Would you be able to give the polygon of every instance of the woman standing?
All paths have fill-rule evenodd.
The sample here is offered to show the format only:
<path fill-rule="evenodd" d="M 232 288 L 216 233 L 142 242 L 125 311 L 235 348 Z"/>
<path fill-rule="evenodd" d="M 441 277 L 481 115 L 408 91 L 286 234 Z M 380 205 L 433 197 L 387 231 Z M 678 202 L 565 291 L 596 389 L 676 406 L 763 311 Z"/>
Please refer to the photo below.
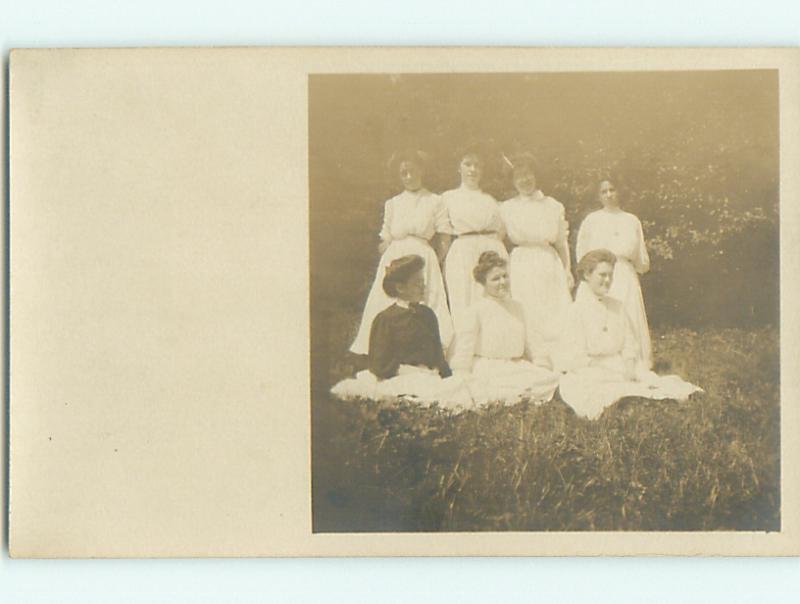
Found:
<path fill-rule="evenodd" d="M 357 336 L 350 348 L 351 352 L 358 354 L 368 354 L 370 329 L 376 315 L 393 304 L 394 300 L 384 290 L 382 286 L 387 266 L 395 259 L 412 254 L 420 256 L 424 261 L 425 296 L 422 301 L 433 311 L 437 318 L 441 340 L 445 349 L 449 346 L 453 331 L 439 260 L 430 243 L 436 233 L 448 233 L 450 229 L 445 209 L 441 197 L 428 191 L 423 185 L 425 154 L 418 151 L 406 151 L 391 157 L 390 170 L 398 174 L 405 191 L 386 201 L 379 245 L 381 256 L 375 278 L 366 302 Z"/>
<path fill-rule="evenodd" d="M 634 327 L 621 302 L 610 295 L 615 277 L 617 260 L 614 254 L 604 249 L 588 251 L 578 263 L 578 273 L 582 280 L 577 292 L 575 301 L 569 309 L 564 333 L 554 356 L 556 368 L 563 373 L 559 387 L 560 395 L 579 415 L 594 419 L 600 416 L 603 410 L 621 398 L 630 396 L 654 399 L 685 399 L 699 388 L 674 375 L 660 377 L 647 368 L 638 354 L 639 344 L 634 333 Z"/>
<path fill-rule="evenodd" d="M 477 148 L 469 148 L 460 155 L 459 170 L 461 184 L 459 188 L 445 192 L 442 196 L 453 235 L 457 237 L 450 247 L 445 260 L 445 277 L 451 313 L 457 330 L 469 306 L 482 296 L 483 288 L 473 277 L 473 270 L 483 252 L 493 251 L 503 258 L 507 258 L 507 252 L 502 242 L 505 235 L 498 202 L 493 196 L 481 190 L 480 185 L 484 167 L 484 157 Z"/>
<path fill-rule="evenodd" d="M 603 179 L 599 186 L 599 199 L 604 207 L 588 215 L 582 223 L 578 233 L 576 248 L 576 256 L 578 261 L 591 250 L 608 249 L 618 258 L 614 267 L 613 284 L 608 295 L 620 301 L 632 321 L 637 350 L 637 355 L 648 369 L 652 367 L 652 348 L 645 308 L 638 275 L 649 271 L 650 263 L 640 221 L 636 216 L 621 209 L 617 190 L 612 179 Z"/>
<path fill-rule="evenodd" d="M 541 364 L 549 365 L 551 352 L 560 337 L 564 317 L 571 301 L 570 292 L 573 281 L 571 273 L 568 243 L 568 226 L 563 205 L 537 188 L 535 160 L 531 154 L 523 153 L 507 161 L 512 170 L 513 182 L 519 195 L 501 204 L 501 214 L 508 238 L 515 246 L 510 255 L 511 289 L 512 297 L 522 305 L 526 314 L 529 343 L 534 360 Z"/>

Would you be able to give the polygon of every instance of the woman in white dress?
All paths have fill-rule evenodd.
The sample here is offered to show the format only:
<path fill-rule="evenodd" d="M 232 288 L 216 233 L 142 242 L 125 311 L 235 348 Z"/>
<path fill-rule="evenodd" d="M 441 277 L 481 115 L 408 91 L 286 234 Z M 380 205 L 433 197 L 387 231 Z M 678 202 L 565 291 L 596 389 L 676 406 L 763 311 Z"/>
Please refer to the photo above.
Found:
<path fill-rule="evenodd" d="M 441 197 L 428 191 L 422 184 L 425 155 L 416 150 L 395 155 L 390 161 L 390 168 L 398 172 L 404 191 L 386 202 L 379 246 L 381 254 L 375 278 L 366 302 L 357 335 L 350 348 L 351 352 L 364 355 L 368 353 L 370 328 L 376 315 L 394 302 L 384 291 L 382 285 L 386 268 L 394 259 L 413 254 L 421 256 L 425 263 L 425 297 L 423 301 L 436 315 L 443 346 L 447 349 L 452 338 L 453 330 L 439 259 L 430 242 L 436 233 L 449 233 L 450 229 L 445 209 Z"/>
<path fill-rule="evenodd" d="M 656 399 L 685 399 L 700 389 L 675 375 L 660 377 L 648 369 L 639 355 L 639 343 L 634 332 L 634 327 L 622 303 L 611 295 L 617 260 L 612 252 L 600 249 L 587 252 L 578 264 L 578 273 L 582 280 L 577 292 L 575 301 L 569 309 L 564 333 L 554 356 L 556 369 L 562 373 L 559 388 L 561 398 L 580 415 L 592 419 L 599 417 L 604 409 L 624 397 L 632 396 Z"/>
<path fill-rule="evenodd" d="M 529 153 L 523 153 L 507 161 L 513 172 L 513 179 L 518 195 L 501 205 L 501 214 L 508 238 L 515 246 L 510 254 L 511 294 L 524 308 L 527 319 L 528 338 L 534 358 L 550 361 L 550 355 L 561 334 L 564 318 L 571 301 L 570 291 L 573 285 L 568 244 L 568 226 L 563 205 L 551 197 L 545 195 L 536 187 L 535 160 Z"/>
<path fill-rule="evenodd" d="M 551 399 L 558 384 L 558 376 L 548 369 L 532 363 L 526 335 L 525 314 L 521 304 L 511 298 L 506 260 L 494 251 L 488 251 L 481 254 L 478 264 L 474 268 L 474 279 L 484 287 L 484 295 L 472 304 L 458 330 L 454 352 L 450 364 L 455 376 L 469 374 L 465 381 L 476 405 L 492 402 L 516 403 L 526 398 L 536 402 L 545 402 Z"/>
<path fill-rule="evenodd" d="M 578 261 L 589 251 L 597 249 L 606 249 L 614 253 L 618 261 L 615 266 L 612 287 L 609 295 L 621 301 L 632 322 L 640 358 L 648 369 L 652 367 L 652 351 L 650 334 L 638 275 L 649 271 L 650 263 L 640 221 L 635 215 L 624 211 L 620 208 L 617 189 L 611 180 L 606 179 L 601 181 L 599 188 L 599 198 L 604 208 L 588 215 L 584 220 L 578 232 L 576 247 L 576 257 Z"/>
<path fill-rule="evenodd" d="M 493 196 L 481 190 L 480 183 L 483 172 L 484 160 L 479 150 L 471 148 L 461 154 L 459 168 L 461 186 L 442 195 L 452 233 L 456 238 L 450 247 L 446 257 L 444 271 L 450 309 L 456 329 L 470 305 L 481 297 L 483 288 L 473 277 L 473 270 L 481 254 L 486 251 L 494 251 L 503 258 L 508 258 L 503 241 L 505 235 L 498 202 Z"/>

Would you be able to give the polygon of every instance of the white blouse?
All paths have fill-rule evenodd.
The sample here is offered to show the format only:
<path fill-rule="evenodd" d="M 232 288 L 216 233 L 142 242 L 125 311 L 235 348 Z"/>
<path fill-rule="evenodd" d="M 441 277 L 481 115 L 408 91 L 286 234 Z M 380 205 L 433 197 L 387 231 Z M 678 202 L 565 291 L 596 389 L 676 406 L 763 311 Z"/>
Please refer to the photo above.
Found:
<path fill-rule="evenodd" d="M 456 348 L 450 363 L 452 369 L 471 370 L 474 356 L 493 359 L 518 359 L 527 356 L 526 330 L 523 308 L 519 303 L 509 298 L 499 300 L 489 296 L 485 296 L 470 307 L 456 339 Z"/>
<path fill-rule="evenodd" d="M 516 245 L 537 244 L 545 244 L 554 245 L 566 242 L 568 234 L 568 227 L 565 217 L 564 206 L 553 198 L 544 195 L 541 191 L 537 190 L 534 194 L 528 197 L 518 196 L 503 203 L 501 207 L 501 215 L 510 240 Z"/>
<path fill-rule="evenodd" d="M 569 309 L 564 332 L 554 359 L 557 368 L 563 372 L 591 366 L 592 358 L 618 356 L 628 360 L 636 359 L 638 347 L 631 322 L 621 302 L 608 296 L 598 298 L 586 283 L 582 282 L 579 286 L 575 300 Z"/>
<path fill-rule="evenodd" d="M 607 249 L 615 254 L 619 258 L 629 261 L 638 273 L 643 273 L 649 270 L 650 262 L 643 235 L 641 223 L 635 215 L 619 210 L 611 210 L 601 209 L 590 214 L 585 218 L 579 230 L 576 246 L 576 256 L 579 261 L 588 252 L 597 249 Z"/>
<path fill-rule="evenodd" d="M 385 204 L 383 225 L 379 236 L 384 241 L 391 241 L 401 239 L 410 236 L 415 236 L 429 241 L 437 232 L 448 233 L 450 229 L 446 211 L 441 196 L 423 189 L 414 192 L 404 191 L 398 195 L 388 200 Z"/>
<path fill-rule="evenodd" d="M 500 214 L 500 205 L 493 196 L 480 190 L 475 190 L 463 187 L 448 191 L 441 195 L 445 206 L 451 229 L 451 234 L 460 235 L 468 233 L 475 233 L 492 231 L 498 233 L 501 238 L 505 236 L 504 226 Z"/>

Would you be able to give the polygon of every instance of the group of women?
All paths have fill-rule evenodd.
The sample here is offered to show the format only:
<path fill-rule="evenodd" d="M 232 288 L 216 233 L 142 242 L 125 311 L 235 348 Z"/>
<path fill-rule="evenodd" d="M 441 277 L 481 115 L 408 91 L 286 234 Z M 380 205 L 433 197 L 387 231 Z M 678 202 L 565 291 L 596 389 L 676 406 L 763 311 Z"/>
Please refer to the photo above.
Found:
<path fill-rule="evenodd" d="M 381 259 L 351 352 L 368 355 L 368 369 L 334 386 L 331 392 L 343 399 L 402 397 L 457 409 L 495 402 L 548 401 L 559 387 L 561 398 L 583 416 L 596 418 L 607 406 L 625 396 L 683 399 L 699 389 L 675 376 L 660 377 L 653 373 L 650 337 L 638 276 L 650 268 L 640 220 L 621 209 L 615 183 L 607 178 L 598 184 L 598 196 L 603 208 L 588 215 L 578 230 L 576 249 L 578 284 L 575 295 L 568 240 L 569 230 L 563 205 L 537 188 L 535 159 L 528 152 L 504 159 L 518 195 L 502 203 L 480 188 L 485 159 L 478 148 L 464 150 L 459 160 L 460 187 L 437 196 L 422 185 L 427 156 L 415 150 L 396 154 L 390 163 L 399 176 L 405 190 L 386 202 L 380 240 Z"/>

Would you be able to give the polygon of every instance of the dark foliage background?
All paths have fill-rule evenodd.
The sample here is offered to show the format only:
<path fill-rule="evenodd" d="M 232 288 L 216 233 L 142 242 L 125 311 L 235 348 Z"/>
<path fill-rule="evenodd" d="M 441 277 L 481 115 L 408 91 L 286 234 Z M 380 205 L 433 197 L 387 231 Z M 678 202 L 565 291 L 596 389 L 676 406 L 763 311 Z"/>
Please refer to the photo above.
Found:
<path fill-rule="evenodd" d="M 598 176 L 610 170 L 621 180 L 624 206 L 641 218 L 652 259 L 652 272 L 642 280 L 649 318 L 655 324 L 740 326 L 778 323 L 778 218 L 779 170 L 777 72 L 753 71 L 539 74 L 311 76 L 310 81 L 310 164 L 313 283 L 316 303 L 353 307 L 364 301 L 378 258 L 376 247 L 384 201 L 400 191 L 398 180 L 385 169 L 390 152 L 408 145 L 429 151 L 435 157 L 426 182 L 437 193 L 458 185 L 456 152 L 467 140 L 485 141 L 494 151 L 495 164 L 485 180 L 485 188 L 501 200 L 511 197 L 514 189 L 498 169 L 501 150 L 532 149 L 540 164 L 539 186 L 566 206 L 573 239 L 583 216 L 596 207 Z"/>
<path fill-rule="evenodd" d="M 309 77 L 312 471 L 315 530 L 776 530 L 779 526 L 779 358 L 778 354 L 779 246 L 779 127 L 776 71 L 749 71 L 550 74 L 324 75 Z M 427 186 L 438 193 L 458 185 L 456 152 L 461 145 L 480 139 L 493 152 L 484 187 L 501 201 L 515 194 L 499 166 L 500 153 L 528 149 L 538 156 L 540 189 L 565 204 L 573 240 L 583 216 L 597 207 L 596 188 L 601 175 L 611 171 L 622 189 L 624 206 L 642 219 L 653 268 L 641 280 L 654 338 L 656 371 L 678 373 L 707 391 L 685 404 L 622 401 L 595 423 L 578 418 L 558 400 L 538 409 L 525 403 L 454 416 L 444 411 L 403 405 L 341 403 L 327 396 L 329 385 L 361 368 L 358 359 L 347 353 L 378 261 L 377 243 L 384 201 L 400 190 L 385 164 L 392 151 L 410 145 L 433 153 Z"/>

